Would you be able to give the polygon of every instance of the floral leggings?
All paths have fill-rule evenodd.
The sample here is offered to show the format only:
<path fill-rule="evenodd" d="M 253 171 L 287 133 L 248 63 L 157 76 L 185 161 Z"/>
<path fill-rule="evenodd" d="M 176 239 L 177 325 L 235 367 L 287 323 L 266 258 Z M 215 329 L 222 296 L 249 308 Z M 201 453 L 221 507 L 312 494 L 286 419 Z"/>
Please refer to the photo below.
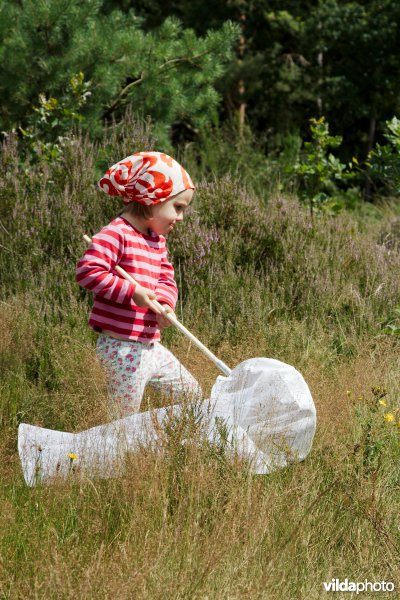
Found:
<path fill-rule="evenodd" d="M 147 344 L 136 341 L 121 341 L 100 333 L 97 343 L 96 353 L 107 374 L 108 380 L 108 390 L 111 403 L 111 410 L 119 417 L 124 417 L 139 411 L 145 387 L 148 384 L 159 390 L 163 390 L 175 396 L 189 394 L 201 397 L 202 391 L 200 386 L 194 378 L 172 353 L 158 342 Z"/>

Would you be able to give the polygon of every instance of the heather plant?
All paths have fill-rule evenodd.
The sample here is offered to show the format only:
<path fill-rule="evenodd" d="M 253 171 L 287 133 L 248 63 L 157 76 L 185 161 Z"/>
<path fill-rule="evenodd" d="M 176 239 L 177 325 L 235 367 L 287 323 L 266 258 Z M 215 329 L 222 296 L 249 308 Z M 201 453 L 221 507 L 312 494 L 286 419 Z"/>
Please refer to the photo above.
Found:
<path fill-rule="evenodd" d="M 133 148 L 137 151 L 152 149 L 155 143 L 150 133 L 148 123 L 138 121 L 128 112 L 125 117 L 125 127 L 115 124 L 107 129 L 107 136 L 103 143 L 95 143 L 82 133 L 76 132 L 66 136 L 63 146 L 62 160 L 39 160 L 36 164 L 32 164 L 21 156 L 18 140 L 14 133 L 10 133 L 3 142 L 0 160 L 3 174 L 0 186 L 0 212 L 2 252 L 0 258 L 3 273 L 2 286 L 6 294 L 26 288 L 28 280 L 40 288 L 44 278 L 47 282 L 46 291 L 50 296 L 54 293 L 59 300 L 69 294 L 71 287 L 71 274 L 82 247 L 82 236 L 85 232 L 91 235 L 119 212 L 119 205 L 109 200 L 105 195 L 98 192 L 97 182 L 104 169 L 124 155 L 131 153 Z"/>
<path fill-rule="evenodd" d="M 312 228 L 305 211 L 298 208 L 296 203 L 283 198 L 275 199 L 267 205 L 240 185 L 233 176 L 222 179 L 199 186 L 194 212 L 188 215 L 187 226 L 173 233 L 170 245 L 175 263 L 179 266 L 179 274 L 185 301 L 207 305 L 209 317 L 220 335 L 238 337 L 240 322 L 244 323 L 255 312 L 260 315 L 258 328 L 265 335 L 275 321 L 285 315 L 290 319 L 311 322 L 316 320 L 332 334 L 332 343 L 339 353 L 348 346 L 345 338 L 356 327 L 359 335 L 380 328 L 378 315 L 391 314 L 391 307 L 396 305 L 398 291 L 395 274 L 398 255 L 377 241 L 372 244 L 365 232 L 365 225 L 354 220 L 349 221 L 348 214 L 332 217 L 321 213 Z M 217 314 L 221 319 L 218 326 L 214 321 Z"/>
<path fill-rule="evenodd" d="M 185 269 L 191 270 L 188 279 L 192 280 L 192 273 L 203 272 L 203 278 L 212 277 L 212 265 L 217 262 L 225 267 L 231 265 L 235 269 L 247 268 L 250 264 L 256 271 L 268 266 L 270 262 L 277 262 L 282 250 L 279 237 L 274 235 L 268 225 L 268 216 L 269 210 L 264 202 L 246 189 L 232 173 L 209 183 L 200 184 L 193 210 L 188 216 L 188 226 L 175 234 L 172 238 L 173 255 L 180 259 Z"/>
<path fill-rule="evenodd" d="M 380 329 L 379 323 L 390 321 L 392 307 L 398 305 L 396 273 L 399 253 L 381 241 L 381 235 L 376 232 L 373 242 L 368 234 L 368 222 L 343 215 L 333 218 L 322 212 L 311 227 L 305 210 L 288 198 L 276 197 L 268 202 L 246 186 L 232 173 L 197 184 L 196 198 L 185 225 L 171 234 L 169 246 L 181 290 L 180 311 L 183 316 L 184 304 L 195 314 L 199 311 L 205 314 L 200 321 L 216 342 L 223 336 L 236 340 L 253 313 L 259 314 L 259 331 L 264 336 L 276 320 L 284 316 L 291 320 L 318 321 L 332 336 L 332 344 L 340 352 L 347 347 L 346 337 L 355 327 L 359 333 Z M 126 132 L 117 125 L 109 130 L 107 139 L 99 145 L 78 134 L 66 143 L 62 163 L 55 161 L 29 166 L 20 159 L 16 138 L 11 135 L 3 144 L 0 218 L 2 251 L 1 256 L 3 298 L 32 289 L 40 289 L 46 312 L 51 311 L 60 319 L 61 308 L 72 299 L 88 304 L 90 296 L 74 285 L 74 268 L 83 246 L 82 233 L 91 235 L 118 213 L 118 202 L 99 192 L 96 183 L 105 167 L 130 151 L 155 147 L 149 126 L 128 116 Z"/>

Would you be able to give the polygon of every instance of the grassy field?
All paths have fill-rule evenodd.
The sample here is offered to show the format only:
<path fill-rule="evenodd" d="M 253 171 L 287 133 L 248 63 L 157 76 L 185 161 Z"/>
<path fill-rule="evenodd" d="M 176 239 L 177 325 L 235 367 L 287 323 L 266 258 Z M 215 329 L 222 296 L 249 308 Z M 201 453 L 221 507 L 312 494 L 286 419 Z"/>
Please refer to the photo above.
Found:
<path fill-rule="evenodd" d="M 399 213 L 395 205 L 363 208 L 334 217 L 320 214 L 311 227 L 308 214 L 292 196 L 272 194 L 267 198 L 248 190 L 234 176 L 222 175 L 199 184 L 194 210 L 169 242 L 182 299 L 177 306 L 178 318 L 231 367 L 252 356 L 269 356 L 296 366 L 309 385 L 317 407 L 318 425 L 313 450 L 305 462 L 266 476 L 253 476 L 244 462 L 229 460 L 224 452 L 199 443 L 182 450 L 180 427 L 169 433 L 163 454 L 142 451 L 130 457 L 125 476 L 111 480 L 71 480 L 46 487 L 26 488 L 15 447 L 18 423 L 25 422 L 75 432 L 108 421 L 106 384 L 94 351 L 95 337 L 86 326 L 90 298 L 74 284 L 74 264 L 83 250 L 82 233 L 93 233 L 116 212 L 116 207 L 94 190 L 95 170 L 90 143 L 83 140 L 66 155 L 65 165 L 24 171 L 12 145 L 4 150 L 3 163 L 14 176 L 4 177 L 1 192 L 0 411 L 0 597 L 6 599 L 32 598 L 137 599 L 319 599 L 325 595 L 323 584 L 333 578 L 400 583 L 400 431 L 399 290 Z M 207 395 L 219 372 L 176 331 L 165 331 L 164 341 L 200 381 Z M 166 401 L 146 391 L 143 410 Z M 100 147 L 96 155 L 113 162 Z M 123 155 L 123 139 L 115 151 Z"/>

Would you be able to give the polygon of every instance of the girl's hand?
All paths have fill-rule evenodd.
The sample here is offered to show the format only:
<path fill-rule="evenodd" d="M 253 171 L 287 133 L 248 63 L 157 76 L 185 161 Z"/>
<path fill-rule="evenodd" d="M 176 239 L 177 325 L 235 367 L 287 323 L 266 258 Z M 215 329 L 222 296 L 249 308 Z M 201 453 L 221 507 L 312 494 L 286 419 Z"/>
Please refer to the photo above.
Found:
<path fill-rule="evenodd" d="M 159 328 L 163 329 L 173 324 L 162 314 L 157 314 L 156 317 Z M 166 304 L 162 304 L 162 305 L 166 312 L 170 314 L 175 317 L 176 316 L 173 310 L 170 306 Z"/>
<path fill-rule="evenodd" d="M 132 299 L 137 306 L 144 308 L 149 308 L 155 312 L 157 316 L 161 315 L 162 316 L 158 308 L 154 304 L 151 300 L 156 300 L 156 294 L 152 291 L 145 288 L 137 284 L 135 291 L 132 297 Z"/>

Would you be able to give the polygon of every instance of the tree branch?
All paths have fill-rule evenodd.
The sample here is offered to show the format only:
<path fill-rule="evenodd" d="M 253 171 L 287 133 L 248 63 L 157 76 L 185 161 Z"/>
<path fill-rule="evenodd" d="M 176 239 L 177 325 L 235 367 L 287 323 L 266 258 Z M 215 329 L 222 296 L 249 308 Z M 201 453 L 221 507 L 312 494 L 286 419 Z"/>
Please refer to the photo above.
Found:
<path fill-rule="evenodd" d="M 196 60 L 214 52 L 221 44 L 217 44 L 219 45 L 194 56 L 176 58 L 168 60 L 161 65 L 158 70 L 158 75 L 170 70 L 176 68 L 181 64 L 187 63 L 199 68 L 199 65 L 195 64 Z M 143 82 L 145 78 L 143 71 L 140 78 L 126 85 L 119 93 L 117 97 L 109 107 L 105 111 L 102 116 L 104 119 L 110 116 L 116 109 L 119 106 L 120 102 L 134 86 Z"/>
<path fill-rule="evenodd" d="M 144 79 L 143 72 L 139 79 L 136 80 L 130 83 L 121 90 L 117 97 L 111 105 L 102 115 L 103 119 L 104 119 L 111 115 L 117 107 L 122 97 L 134 86 L 141 83 Z"/>

